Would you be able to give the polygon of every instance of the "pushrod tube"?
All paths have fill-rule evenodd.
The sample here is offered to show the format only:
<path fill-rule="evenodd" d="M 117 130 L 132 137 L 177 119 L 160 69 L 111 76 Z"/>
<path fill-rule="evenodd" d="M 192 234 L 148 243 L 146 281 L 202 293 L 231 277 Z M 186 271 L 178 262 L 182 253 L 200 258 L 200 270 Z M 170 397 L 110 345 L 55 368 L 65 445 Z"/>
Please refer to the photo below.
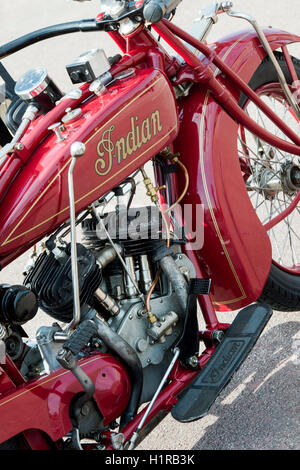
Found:
<path fill-rule="evenodd" d="M 285 152 L 300 156 L 300 138 L 289 130 L 282 120 L 278 118 L 274 115 L 271 119 L 276 123 L 280 124 L 280 129 L 296 143 L 287 142 L 275 136 L 263 128 L 255 122 L 241 109 L 232 96 L 220 83 L 214 76 L 212 69 L 206 65 L 186 48 L 184 44 L 175 35 L 194 46 L 207 56 L 211 57 L 212 51 L 206 46 L 185 33 L 179 28 L 164 20 L 152 27 L 175 51 L 183 57 L 187 64 L 197 70 L 197 81 L 204 84 L 211 92 L 219 104 L 223 106 L 226 111 L 242 125 L 255 135 L 272 146 L 276 146 L 281 150 Z M 249 87 L 217 57 L 213 57 L 213 61 L 228 77 L 235 81 L 238 86 L 243 88 L 244 93 L 252 95 Z M 262 111 L 266 110 L 261 99 L 252 91 L 256 97 L 255 101 Z"/>

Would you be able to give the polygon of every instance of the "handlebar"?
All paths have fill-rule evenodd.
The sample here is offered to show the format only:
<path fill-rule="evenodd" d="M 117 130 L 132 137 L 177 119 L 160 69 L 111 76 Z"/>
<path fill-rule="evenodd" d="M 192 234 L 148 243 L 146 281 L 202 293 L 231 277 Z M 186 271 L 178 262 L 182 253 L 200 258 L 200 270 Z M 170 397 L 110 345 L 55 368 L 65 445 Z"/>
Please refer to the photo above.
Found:
<path fill-rule="evenodd" d="M 143 12 L 145 20 L 150 23 L 156 23 L 160 21 L 167 15 L 174 11 L 181 2 L 183 0 L 146 0 L 144 10 Z M 88 0 L 73 0 L 75 1 L 82 2 Z"/>
<path fill-rule="evenodd" d="M 37 30 L 1 46 L 0 47 L 0 60 L 24 48 L 41 41 L 50 38 L 71 33 L 80 32 L 103 31 L 110 22 L 109 20 L 99 22 L 94 19 L 86 19 L 84 20 L 74 21 L 66 23 L 55 25 Z M 147 22 L 155 23 L 161 20 L 166 15 L 170 14 L 181 2 L 181 0 L 149 0 L 145 2 L 144 11 L 144 16 Z M 88 0 L 74 0 L 81 2 Z"/>
<path fill-rule="evenodd" d="M 181 0 L 149 0 L 149 2 L 145 5 L 144 10 L 144 17 L 147 22 L 152 23 L 156 23 L 160 21 L 167 15 L 177 8 L 177 7 L 181 2 Z"/>
<path fill-rule="evenodd" d="M 95 19 L 83 19 L 85 20 L 74 21 L 51 26 L 30 33 L 6 44 L 0 46 L 0 60 L 24 48 L 46 39 L 54 37 L 71 33 L 80 32 L 84 32 L 101 31 L 101 25 L 97 23 Z"/>

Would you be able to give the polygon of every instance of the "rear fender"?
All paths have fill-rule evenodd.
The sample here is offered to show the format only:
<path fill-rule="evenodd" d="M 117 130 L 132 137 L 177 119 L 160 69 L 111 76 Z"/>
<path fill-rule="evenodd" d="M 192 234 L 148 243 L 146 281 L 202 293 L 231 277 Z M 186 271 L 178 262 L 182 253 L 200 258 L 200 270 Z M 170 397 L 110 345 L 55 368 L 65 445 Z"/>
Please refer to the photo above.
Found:
<path fill-rule="evenodd" d="M 272 261 L 272 252 L 269 238 L 253 208 L 245 188 L 237 156 L 237 124 L 215 101 L 209 92 L 199 86 L 195 85 L 186 99 L 181 101 L 179 110 L 180 122 L 180 132 L 175 143 L 175 151 L 180 152 L 182 161 L 186 166 L 190 175 L 190 188 L 182 204 L 202 204 L 204 208 L 204 247 L 195 253 L 204 274 L 212 279 L 212 299 L 217 310 L 226 311 L 239 309 L 255 301 L 260 295 L 267 279 Z M 222 39 L 210 46 L 247 84 L 266 54 L 254 31 L 247 30 Z M 285 45 L 300 41 L 300 37 L 268 27 L 265 32 L 273 50 Z M 228 88 L 238 100 L 241 94 L 227 84 Z"/>

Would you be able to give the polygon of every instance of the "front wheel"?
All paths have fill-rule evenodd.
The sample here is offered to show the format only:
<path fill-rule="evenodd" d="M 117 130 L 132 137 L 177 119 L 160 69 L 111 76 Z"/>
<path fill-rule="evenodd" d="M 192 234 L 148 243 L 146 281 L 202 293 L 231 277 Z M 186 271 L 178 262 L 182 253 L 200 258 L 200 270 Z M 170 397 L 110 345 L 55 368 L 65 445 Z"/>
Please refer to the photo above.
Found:
<path fill-rule="evenodd" d="M 269 145 L 246 130 L 243 126 L 239 126 L 238 137 L 238 151 L 242 174 L 250 199 L 258 217 L 264 225 L 288 208 L 295 198 L 300 188 L 300 159 Z M 300 311 L 300 208 L 296 207 L 292 213 L 275 226 L 268 232 L 272 248 L 272 264 L 269 276 L 259 301 L 271 305 L 275 310 L 284 311 Z M 251 79 L 249 85 L 273 110 L 283 120 L 299 135 L 300 127 L 300 122 L 287 102 L 278 79 L 276 71 L 268 56 L 263 61 Z M 279 137 L 287 139 L 277 127 L 251 102 L 243 95 L 240 100 L 239 104 L 257 123 Z M 279 62 L 289 85 L 293 83 L 286 63 L 283 54 L 276 52 L 276 57 Z M 300 61 L 292 58 L 298 78 L 300 76 Z"/>

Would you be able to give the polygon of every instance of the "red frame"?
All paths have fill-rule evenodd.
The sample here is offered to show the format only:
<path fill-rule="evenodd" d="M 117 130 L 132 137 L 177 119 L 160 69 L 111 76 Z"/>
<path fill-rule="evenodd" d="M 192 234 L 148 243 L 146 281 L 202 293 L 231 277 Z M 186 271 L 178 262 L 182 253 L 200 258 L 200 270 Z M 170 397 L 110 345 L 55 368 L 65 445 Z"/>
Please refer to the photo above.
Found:
<path fill-rule="evenodd" d="M 136 66 L 140 72 L 150 68 L 153 75 L 149 82 L 154 83 L 157 76 L 172 77 L 177 73 L 177 84 L 189 80 L 199 84 L 189 98 L 179 106 L 180 111 L 187 114 L 188 124 L 205 107 L 210 109 L 205 119 L 210 125 L 211 137 L 204 142 L 209 164 L 207 193 L 203 192 L 203 180 L 199 177 L 199 163 L 188 157 L 185 150 L 190 140 L 184 119 L 180 123 L 180 129 L 170 121 L 168 126 L 174 128 L 168 143 L 182 154 L 182 160 L 195 176 L 192 180 L 190 194 L 183 202 L 199 203 L 209 196 L 213 202 L 212 211 L 206 207 L 210 233 L 214 238 L 208 242 L 208 252 L 217 251 L 211 265 L 218 264 L 221 251 L 227 250 L 229 266 L 221 274 L 223 283 L 227 272 L 241 277 L 243 283 L 250 285 L 248 291 L 231 303 L 213 302 L 214 296 L 200 296 L 199 301 L 207 327 L 200 335 L 207 348 L 199 359 L 199 367 L 203 368 L 215 350 L 211 340 L 211 333 L 216 329 L 226 330 L 229 325 L 219 323 L 215 309 L 234 309 L 250 303 L 258 297 L 268 274 L 271 262 L 271 253 L 266 232 L 259 224 L 244 197 L 240 206 L 234 207 L 233 212 L 229 210 L 233 202 L 234 192 L 221 194 L 221 183 L 230 180 L 230 174 L 220 165 L 220 150 L 214 147 L 216 140 L 224 133 L 234 133 L 236 125 L 221 108 L 219 104 L 249 130 L 267 142 L 285 151 L 300 155 L 300 138 L 289 130 L 277 116 L 266 108 L 263 102 L 246 84 L 264 56 L 264 52 L 254 34 L 240 35 L 216 44 L 217 53 L 164 19 L 153 27 L 186 62 L 186 66 L 181 67 L 178 61 L 170 58 L 157 43 L 145 28 L 141 27 L 133 34 L 125 38 L 114 32 L 109 33 L 125 54 L 122 60 L 112 68 L 113 77 L 129 67 Z M 23 139 L 24 150 L 16 151 L 14 159 L 10 159 L 0 171 L 2 206 L 0 210 L 0 221 L 3 228 L 0 238 L 2 245 L 11 229 L 12 218 L 16 224 L 25 210 L 20 201 L 26 197 L 30 180 L 25 181 L 24 176 L 30 169 L 34 158 L 46 165 L 40 165 L 41 185 L 29 195 L 27 204 L 32 204 L 33 198 L 42 192 L 49 182 L 49 168 L 41 156 L 48 149 L 47 158 L 51 157 L 51 147 L 58 151 L 53 135 L 49 137 L 48 128 L 53 122 L 60 120 L 68 106 L 77 107 L 90 95 L 86 84 L 82 88 L 83 96 L 79 101 L 65 100 L 46 116 L 37 120 Z M 14 412 L 14 399 L 28 389 L 32 390 L 39 386 L 41 380 L 44 385 L 62 372 L 53 372 L 47 380 L 39 379 L 25 384 L 16 366 L 7 358 L 6 364 L 2 366 L 1 389 L 5 394 L 6 412 L 3 423 L 1 442 L 15 434 L 36 427 L 24 414 L 18 414 L 18 426 L 8 431 L 4 423 L 9 420 Z M 173 370 L 170 383 L 160 394 L 146 422 L 146 426 L 161 411 L 169 411 L 176 402 L 178 394 L 194 379 L 196 373 L 183 369 L 178 362 Z M 267 132 L 249 118 L 238 106 L 236 87 L 248 95 L 280 128 L 294 143 L 287 143 Z M 36 229 L 26 241 L 22 240 L 11 247 L 0 250 L 1 260 L 3 267 L 69 217 L 65 214 L 42 230 Z M 242 232 L 237 227 L 237 213 L 241 206 L 257 231 L 257 238 L 250 234 L 252 247 L 246 255 L 241 239 Z M 34 402 L 26 403 L 26 393 L 22 405 L 34 413 L 42 401 L 47 400 L 49 410 L 65 405 L 66 396 L 62 395 L 57 399 L 46 386 L 43 394 L 35 396 Z M 273 30 L 266 32 L 273 49 L 300 40 L 298 36 Z M 58 442 L 70 427 L 69 417 L 65 416 L 61 428 L 54 433 L 52 427 L 46 423 L 41 431 L 50 437 L 52 441 Z M 205 272 L 202 267 L 203 254 L 192 250 L 186 250 L 193 263 L 199 278 L 217 272 Z M 120 365 L 118 384 L 125 387 L 118 414 L 124 409 L 128 400 L 129 384 L 126 372 Z M 47 447 L 47 441 L 39 434 L 26 433 L 25 437 L 32 448 Z M 143 414 L 143 410 L 124 430 L 125 441 L 130 438 Z M 253 245 L 261 250 L 263 257 L 257 270 L 251 270 L 249 259 L 253 262 L 259 258 L 253 256 Z M 208 58 L 208 63 L 204 58 L 199 59 L 186 48 L 180 39 L 190 43 Z M 221 249 L 215 250 L 216 226 L 213 217 L 214 211 L 218 213 Z M 225 290 L 234 296 L 240 287 L 239 283 L 234 287 L 234 279 L 229 277 Z M 214 74 L 212 65 L 219 68 L 225 75 L 226 90 Z M 175 200 L 180 191 L 180 182 L 175 179 L 171 194 Z M 226 236 L 232 239 L 232 253 L 225 246 L 224 240 Z M 69 147 L 64 144 L 63 165 L 67 160 Z M 208 188 L 216 188 L 217 196 L 213 201 Z M 115 360 L 109 355 L 106 359 L 101 356 L 100 360 L 112 364 Z M 78 392 L 76 384 L 72 382 L 71 397 Z M 86 370 L 93 376 L 99 372 L 99 363 L 93 371 Z M 195 122 L 194 135 L 199 136 L 199 123 Z M 75 128 L 74 135 L 77 139 L 84 134 Z M 240 266 L 232 270 L 232 256 Z M 125 170 L 120 172 L 120 181 L 128 176 Z M 14 175 L 17 190 L 12 188 L 11 179 Z M 62 170 L 62 156 L 55 168 Z M 224 150 L 232 150 L 230 139 Z M 240 62 L 241 51 L 246 56 L 245 61 Z M 157 172 L 157 183 L 161 185 L 161 175 Z M 7 202 L 13 194 L 15 205 Z M 234 166 L 234 177 L 238 175 L 238 166 Z M 45 212 L 44 202 L 37 209 Z M 168 105 L 175 98 L 168 95 Z M 107 439 L 108 449 L 111 448 L 108 432 Z M 82 210 L 84 204 L 76 206 L 78 211 Z M 223 293 L 215 292 L 215 300 Z M 153 153 L 146 158 L 151 159 L 159 150 Z M 146 87 L 146 82 L 141 81 L 141 87 Z M 221 59 L 224 52 L 227 61 Z M 237 187 L 242 189 L 242 180 Z M 89 135 L 92 131 L 92 127 L 87 131 Z M 132 86 L 128 93 L 132 93 Z"/>

